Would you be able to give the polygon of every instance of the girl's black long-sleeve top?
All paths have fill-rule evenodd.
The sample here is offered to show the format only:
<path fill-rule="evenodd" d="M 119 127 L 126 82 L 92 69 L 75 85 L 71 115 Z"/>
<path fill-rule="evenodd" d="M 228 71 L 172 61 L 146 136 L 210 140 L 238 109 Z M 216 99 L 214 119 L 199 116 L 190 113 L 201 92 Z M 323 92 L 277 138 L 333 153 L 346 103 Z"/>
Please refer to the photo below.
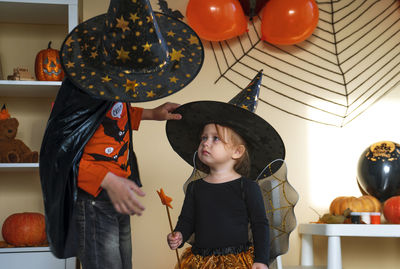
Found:
<path fill-rule="evenodd" d="M 240 178 L 229 182 L 213 184 L 200 179 L 192 182 L 188 185 L 184 202 L 175 231 L 181 232 L 183 236 L 183 242 L 186 242 L 193 233 L 195 234 L 195 241 L 194 246 L 203 249 L 214 249 L 229 248 L 248 244 L 249 240 L 249 235 L 248 231 L 249 223 L 252 231 L 255 257 L 254 262 L 258 262 L 268 264 L 269 254 L 269 226 L 265 210 L 263 199 L 259 185 L 255 182 L 245 178 Z"/>

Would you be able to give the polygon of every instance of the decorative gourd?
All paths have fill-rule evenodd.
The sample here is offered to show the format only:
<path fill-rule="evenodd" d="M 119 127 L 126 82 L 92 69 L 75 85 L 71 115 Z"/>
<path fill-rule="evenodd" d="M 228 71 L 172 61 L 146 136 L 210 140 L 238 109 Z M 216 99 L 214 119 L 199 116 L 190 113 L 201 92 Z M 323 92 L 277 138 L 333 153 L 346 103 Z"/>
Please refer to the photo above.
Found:
<path fill-rule="evenodd" d="M 334 199 L 331 203 L 329 210 L 332 215 L 342 215 L 345 210 L 349 209 L 353 212 L 381 212 L 381 204 L 379 200 L 372 196 L 365 195 L 358 198 L 351 196 L 341 196 Z"/>
<path fill-rule="evenodd" d="M 383 209 L 383 213 L 386 220 L 390 223 L 396 224 L 400 224 L 400 196 L 393 196 L 385 201 L 384 204 Z"/>
<path fill-rule="evenodd" d="M 40 246 L 46 242 L 45 219 L 43 215 L 39 213 L 27 212 L 22 213 L 18 213 L 10 215 L 4 222 L 2 228 L 2 235 L 5 241 L 9 244 L 16 246 Z"/>
<path fill-rule="evenodd" d="M 51 47 L 51 41 L 50 41 L 47 49 L 42 50 L 37 54 L 35 62 L 35 72 L 36 76 L 39 81 L 61 81 L 64 77 L 64 72 L 61 63 L 59 54 L 59 50 L 53 49 Z"/>

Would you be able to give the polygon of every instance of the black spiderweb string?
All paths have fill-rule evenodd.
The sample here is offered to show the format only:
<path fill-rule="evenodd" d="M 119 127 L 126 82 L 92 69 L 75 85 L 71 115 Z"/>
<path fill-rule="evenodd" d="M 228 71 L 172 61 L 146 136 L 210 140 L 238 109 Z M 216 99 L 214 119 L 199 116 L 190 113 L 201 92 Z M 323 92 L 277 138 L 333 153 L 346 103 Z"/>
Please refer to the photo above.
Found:
<path fill-rule="evenodd" d="M 391 90 L 400 81 L 400 0 L 342 0 L 340 1 L 316 1 L 319 8 L 319 23 L 312 36 L 299 44 L 288 46 L 273 45 L 261 40 L 261 17 L 255 18 L 249 24 L 249 31 L 240 37 L 220 42 L 208 42 L 207 46 L 212 50 L 219 72 L 216 84 L 222 77 L 242 90 L 260 69 L 264 70 L 260 96 L 260 102 L 297 117 L 314 122 L 341 128 L 356 118 Z"/>

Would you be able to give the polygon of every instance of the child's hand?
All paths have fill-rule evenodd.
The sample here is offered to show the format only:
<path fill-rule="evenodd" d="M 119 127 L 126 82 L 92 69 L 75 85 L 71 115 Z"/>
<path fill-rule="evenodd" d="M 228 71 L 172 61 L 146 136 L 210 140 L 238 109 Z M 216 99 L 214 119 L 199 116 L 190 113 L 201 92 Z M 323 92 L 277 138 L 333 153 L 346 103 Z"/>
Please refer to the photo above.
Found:
<path fill-rule="evenodd" d="M 142 115 L 142 120 L 159 120 L 157 121 L 166 120 L 179 120 L 183 117 L 179 114 L 172 113 L 178 106 L 179 108 L 179 104 L 167 102 L 164 104 L 152 109 L 144 109 Z"/>
<path fill-rule="evenodd" d="M 252 269 L 268 269 L 268 266 L 266 264 L 260 263 L 254 263 L 252 267 Z"/>
<path fill-rule="evenodd" d="M 125 178 L 116 175 L 110 172 L 108 172 L 101 183 L 101 187 L 106 190 L 116 211 L 122 214 L 134 215 L 135 214 L 141 216 L 145 207 L 139 202 L 138 196 L 144 196 L 145 194 L 134 182 Z"/>
<path fill-rule="evenodd" d="M 181 233 L 182 232 L 175 232 L 168 234 L 167 239 L 169 247 L 173 250 L 177 249 L 182 243 L 183 237 Z"/>

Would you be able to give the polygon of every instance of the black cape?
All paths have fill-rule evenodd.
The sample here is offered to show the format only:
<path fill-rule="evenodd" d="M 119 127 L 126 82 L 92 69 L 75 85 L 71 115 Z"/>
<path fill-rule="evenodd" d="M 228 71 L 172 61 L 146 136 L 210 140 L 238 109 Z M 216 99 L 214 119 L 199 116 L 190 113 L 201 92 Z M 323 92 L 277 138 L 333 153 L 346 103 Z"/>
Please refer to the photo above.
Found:
<path fill-rule="evenodd" d="M 113 102 L 95 98 L 82 91 L 73 85 L 67 77 L 63 82 L 58 93 L 49 119 L 46 128 L 40 152 L 40 179 L 43 193 L 45 214 L 47 239 L 50 245 L 50 249 L 55 256 L 59 258 L 64 258 L 76 256 L 78 240 L 73 223 L 74 206 L 77 196 L 77 184 L 76 180 L 78 173 L 78 166 L 84 147 L 102 121 Z"/>

